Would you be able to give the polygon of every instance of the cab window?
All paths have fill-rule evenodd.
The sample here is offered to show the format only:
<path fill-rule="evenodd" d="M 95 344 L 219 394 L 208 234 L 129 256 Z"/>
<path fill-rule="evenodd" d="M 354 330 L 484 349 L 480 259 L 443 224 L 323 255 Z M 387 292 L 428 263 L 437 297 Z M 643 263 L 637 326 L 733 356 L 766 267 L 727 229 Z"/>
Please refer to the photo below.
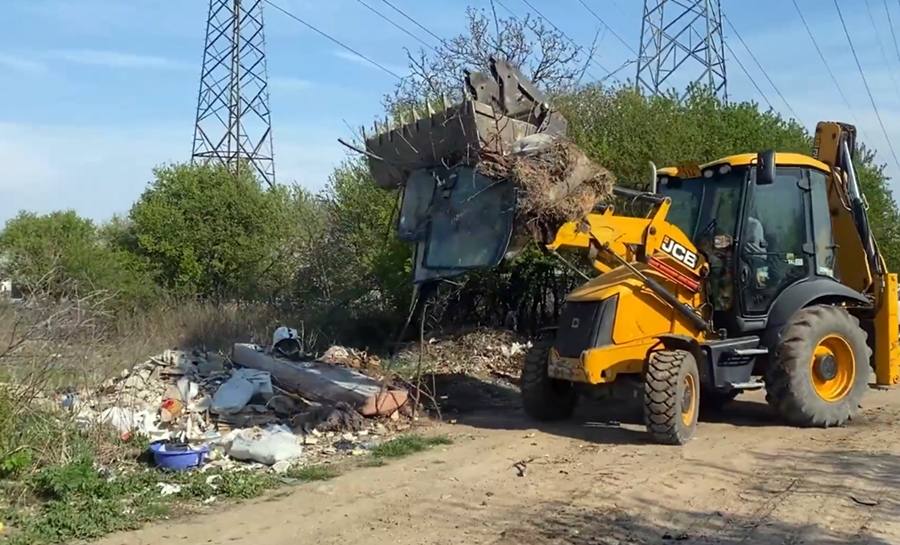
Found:
<path fill-rule="evenodd" d="M 775 298 L 787 287 L 806 276 L 808 268 L 808 259 L 802 250 L 807 237 L 807 223 L 805 193 L 800 187 L 800 183 L 805 174 L 802 168 L 777 168 L 775 183 L 767 185 L 754 185 L 752 195 L 747 204 L 741 242 L 741 258 L 749 270 L 748 287 L 742 291 L 745 311 L 751 314 L 763 314 L 767 312 Z"/>
<path fill-rule="evenodd" d="M 836 256 L 832 224 L 827 192 L 827 175 L 821 171 L 810 169 L 809 174 L 810 181 L 811 215 L 815 246 L 816 274 L 836 278 Z"/>

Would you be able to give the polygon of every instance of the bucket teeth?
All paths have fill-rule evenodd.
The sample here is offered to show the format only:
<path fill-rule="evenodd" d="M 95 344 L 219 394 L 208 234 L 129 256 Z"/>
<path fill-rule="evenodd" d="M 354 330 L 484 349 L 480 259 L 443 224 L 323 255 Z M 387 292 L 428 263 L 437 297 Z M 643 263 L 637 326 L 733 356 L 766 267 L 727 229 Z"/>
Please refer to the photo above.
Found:
<path fill-rule="evenodd" d="M 435 113 L 434 111 L 430 100 L 426 100 L 426 106 L 427 112 L 429 117 L 432 117 Z"/>
<path fill-rule="evenodd" d="M 449 109 L 450 105 L 447 97 L 446 94 L 442 93 L 441 96 L 441 100 L 443 109 Z"/>

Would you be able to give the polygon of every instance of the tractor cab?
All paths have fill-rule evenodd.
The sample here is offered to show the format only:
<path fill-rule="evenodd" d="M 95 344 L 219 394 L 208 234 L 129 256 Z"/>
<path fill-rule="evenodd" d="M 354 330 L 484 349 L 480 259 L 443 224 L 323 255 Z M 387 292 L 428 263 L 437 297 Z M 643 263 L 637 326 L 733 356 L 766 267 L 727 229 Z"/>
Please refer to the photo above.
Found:
<path fill-rule="evenodd" d="M 709 300 L 714 310 L 714 322 L 741 333 L 754 329 L 753 324 L 765 319 L 779 295 L 792 285 L 808 279 L 836 279 L 836 259 L 827 189 L 828 166 L 812 158 L 797 154 L 770 152 L 766 154 L 746 154 L 733 156 L 701 166 L 687 165 L 659 170 L 657 191 L 673 201 L 666 221 L 681 229 L 706 258 L 710 268 L 708 278 Z"/>

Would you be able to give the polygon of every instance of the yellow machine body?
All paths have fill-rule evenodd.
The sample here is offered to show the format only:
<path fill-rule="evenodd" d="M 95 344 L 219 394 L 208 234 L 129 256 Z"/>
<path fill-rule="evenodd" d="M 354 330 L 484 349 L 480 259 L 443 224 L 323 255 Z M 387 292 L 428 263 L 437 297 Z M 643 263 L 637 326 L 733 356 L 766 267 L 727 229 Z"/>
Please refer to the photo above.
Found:
<path fill-rule="evenodd" d="M 570 292 L 567 302 L 601 301 L 616 298 L 617 302 L 610 344 L 583 351 L 579 357 L 561 357 L 556 349 L 551 349 L 547 373 L 553 378 L 588 384 L 609 384 L 622 374 L 640 374 L 650 351 L 659 345 L 660 335 L 688 336 L 701 341 L 715 336 L 708 331 L 700 330 L 647 286 L 641 275 L 653 279 L 704 318 L 710 318 L 704 311 L 707 295 L 701 282 L 691 283 L 703 277 L 708 267 L 687 236 L 665 220 L 672 202 L 667 199 L 653 207 L 646 218 L 616 216 L 612 208 L 590 215 L 583 221 L 564 224 L 548 248 L 554 250 L 564 247 L 587 248 L 602 246 L 606 252 L 592 251 L 593 265 L 601 274 Z M 897 274 L 888 273 L 883 257 L 878 253 L 881 274 L 876 274 L 869 265 L 864 246 L 857 233 L 847 200 L 847 175 L 835 163 L 796 153 L 775 153 L 775 165 L 813 168 L 826 174 L 835 245 L 838 249 L 837 265 L 843 284 L 870 297 L 873 303 L 871 309 L 863 309 L 861 314 L 873 324 L 873 365 L 878 385 L 900 384 L 900 330 Z M 738 154 L 702 165 L 688 164 L 660 169 L 657 176 L 697 177 L 706 169 L 728 164 L 733 167 L 754 165 L 758 154 Z M 815 157 L 838 157 L 838 132 L 846 130 L 842 124 L 823 122 L 817 126 Z M 665 240 L 673 241 L 700 257 L 693 268 L 660 251 Z M 668 274 L 635 258 L 640 251 L 666 266 Z M 610 255 L 620 256 L 611 260 Z"/>

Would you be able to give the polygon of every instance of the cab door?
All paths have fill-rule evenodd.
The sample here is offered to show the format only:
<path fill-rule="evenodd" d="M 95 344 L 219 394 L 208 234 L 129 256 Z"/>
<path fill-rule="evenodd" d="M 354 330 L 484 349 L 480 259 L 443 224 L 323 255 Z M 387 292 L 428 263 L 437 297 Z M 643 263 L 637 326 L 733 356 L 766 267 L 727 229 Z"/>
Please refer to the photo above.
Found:
<path fill-rule="evenodd" d="M 777 167 L 773 184 L 756 184 L 755 167 L 751 173 L 751 184 L 742 215 L 741 233 L 738 242 L 738 271 L 739 299 L 743 316 L 757 317 L 766 315 L 777 297 L 788 287 L 808 277 L 813 270 L 814 255 L 808 242 L 813 240 L 810 216 L 811 188 L 810 169 L 799 167 Z"/>

